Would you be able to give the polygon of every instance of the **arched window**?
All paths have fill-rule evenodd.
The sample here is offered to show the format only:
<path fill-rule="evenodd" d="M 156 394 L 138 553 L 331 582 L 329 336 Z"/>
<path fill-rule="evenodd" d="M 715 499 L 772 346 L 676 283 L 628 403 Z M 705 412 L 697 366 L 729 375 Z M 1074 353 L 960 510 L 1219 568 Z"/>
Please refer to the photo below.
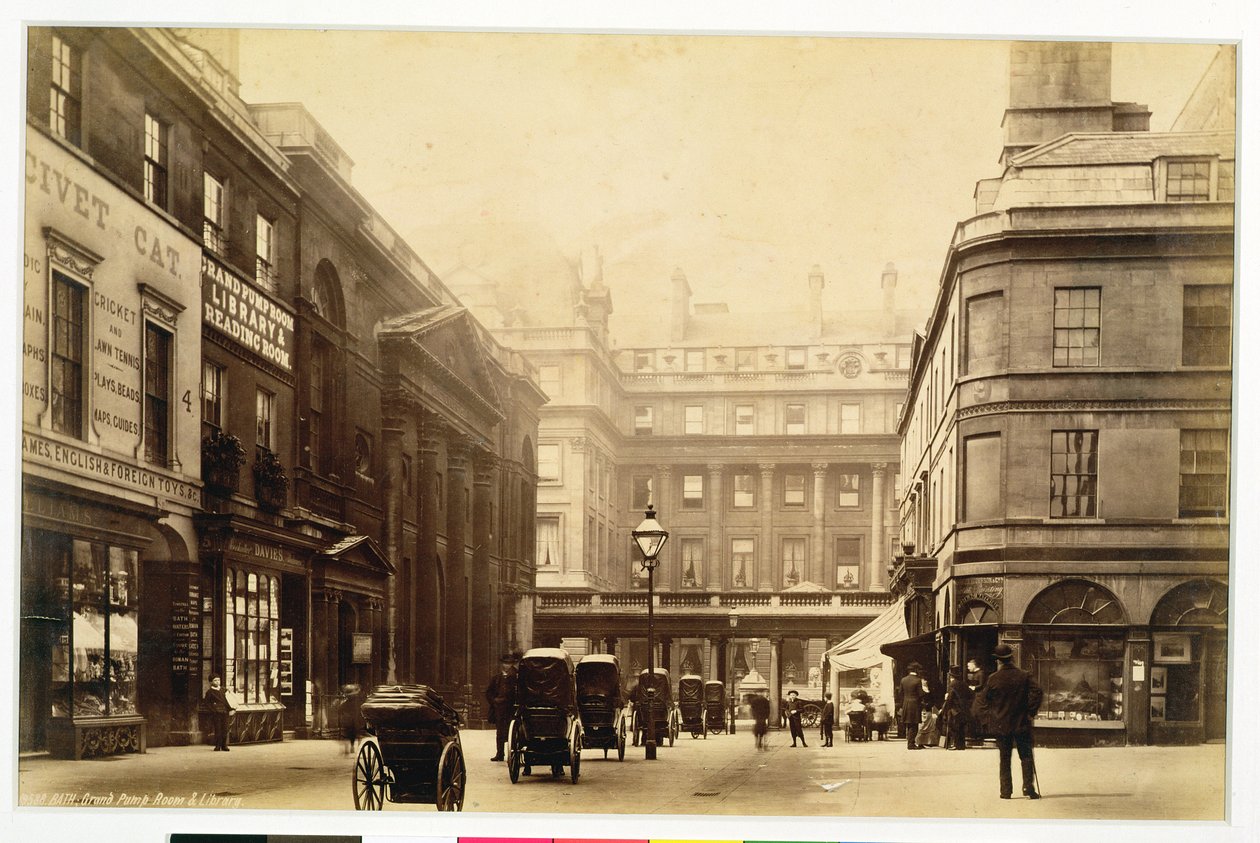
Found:
<path fill-rule="evenodd" d="M 316 268 L 311 294 L 311 304 L 316 313 L 338 328 L 344 328 L 345 322 L 342 293 L 340 280 L 336 270 L 330 261 L 322 260 Z"/>
<path fill-rule="evenodd" d="M 1045 589 L 1032 600 L 1024 615 L 1025 625 L 1050 625 L 1039 628 L 1027 626 L 1024 635 L 1025 663 L 1044 690 L 1046 696 L 1038 719 L 1078 721 L 1121 721 L 1125 710 L 1124 664 L 1126 612 L 1114 594 L 1099 584 L 1085 580 L 1064 580 Z"/>
<path fill-rule="evenodd" d="M 1126 624 L 1125 614 L 1119 600 L 1107 589 L 1095 583 L 1084 580 L 1065 580 L 1044 590 L 1033 599 L 1025 613 L 1024 622 L 1030 624 Z"/>
<path fill-rule="evenodd" d="M 983 600 L 972 599 L 959 606 L 958 623 L 965 625 L 992 624 L 998 623 L 999 618 L 995 609 Z"/>
<path fill-rule="evenodd" d="M 1210 626 L 1224 628 L 1227 622 L 1228 602 L 1228 592 L 1226 586 L 1218 582 L 1207 580 L 1197 580 L 1174 587 L 1158 602 L 1152 614 L 1151 626 Z"/>

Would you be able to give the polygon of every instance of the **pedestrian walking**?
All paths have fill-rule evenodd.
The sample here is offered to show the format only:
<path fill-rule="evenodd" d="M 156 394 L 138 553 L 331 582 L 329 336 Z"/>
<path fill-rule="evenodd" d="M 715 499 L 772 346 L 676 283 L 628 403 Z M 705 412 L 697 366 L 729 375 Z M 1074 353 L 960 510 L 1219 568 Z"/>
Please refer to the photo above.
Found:
<path fill-rule="evenodd" d="M 887 705 L 881 702 L 875 705 L 873 711 L 870 716 L 871 728 L 881 742 L 887 740 L 887 733 L 890 727 L 892 718 Z"/>
<path fill-rule="evenodd" d="M 1020 758 L 1023 794 L 1030 799 L 1039 799 L 1040 795 L 1035 786 L 1036 773 L 1033 752 L 1032 722 L 1042 702 L 1043 692 L 1031 675 L 1013 664 L 1014 650 L 1009 644 L 998 644 L 993 654 L 998 663 L 997 670 L 989 677 L 976 696 L 974 707 L 977 717 L 996 739 L 999 750 L 1000 798 L 1010 799 L 1013 791 L 1011 764 L 1012 748 L 1016 749 Z"/>
<path fill-rule="evenodd" d="M 924 697 L 924 682 L 919 674 L 922 668 L 918 662 L 912 662 L 908 667 L 908 674 L 900 681 L 901 705 L 901 717 L 906 730 L 907 750 L 923 749 L 915 743 L 922 713 L 922 705 Z"/>
<path fill-rule="evenodd" d="M 786 716 L 792 739 L 792 747 L 796 747 L 798 737 L 802 747 L 806 747 L 805 738 L 802 727 L 801 720 L 803 707 L 799 700 L 799 693 L 795 690 L 790 690 L 786 705 Z"/>
<path fill-rule="evenodd" d="M 962 750 L 966 748 L 966 736 L 969 724 L 973 693 L 969 687 L 961 667 L 954 666 L 949 669 L 949 678 L 946 695 L 942 703 L 942 713 L 946 718 L 946 750 Z"/>
<path fill-rule="evenodd" d="M 494 724 L 496 729 L 496 753 L 490 760 L 494 762 L 504 761 L 504 750 L 516 698 L 516 674 L 513 666 L 514 662 L 512 655 L 506 654 L 500 657 L 499 671 L 490 681 L 485 690 L 485 695 L 490 722 Z"/>
<path fill-rule="evenodd" d="M 968 659 L 966 667 L 966 684 L 971 692 L 973 703 L 975 696 L 984 685 L 988 675 L 975 657 Z M 978 720 L 969 710 L 966 723 L 968 740 L 974 745 L 981 746 L 985 736 L 985 732 Z"/>
<path fill-rule="evenodd" d="M 343 736 L 347 742 L 346 754 L 353 754 L 358 737 L 359 696 L 360 686 L 356 684 L 350 683 L 342 687 L 340 697 L 338 701 L 338 722 Z"/>
<path fill-rule="evenodd" d="M 230 751 L 228 745 L 228 731 L 229 717 L 234 708 L 228 700 L 221 686 L 221 678 L 217 675 L 211 677 L 210 686 L 205 695 L 203 702 L 205 709 L 209 714 L 211 723 L 215 733 L 215 742 L 214 751 Z"/>
<path fill-rule="evenodd" d="M 832 700 L 832 694 L 829 692 L 825 692 L 824 699 L 825 700 L 820 723 L 820 738 L 823 747 L 829 747 L 833 746 L 833 735 L 835 719 L 835 706 Z"/>
<path fill-rule="evenodd" d="M 758 750 L 768 749 L 766 738 L 770 713 L 770 704 L 768 698 L 752 693 L 748 698 L 748 702 L 754 721 L 753 733 L 755 738 L 755 745 Z"/>

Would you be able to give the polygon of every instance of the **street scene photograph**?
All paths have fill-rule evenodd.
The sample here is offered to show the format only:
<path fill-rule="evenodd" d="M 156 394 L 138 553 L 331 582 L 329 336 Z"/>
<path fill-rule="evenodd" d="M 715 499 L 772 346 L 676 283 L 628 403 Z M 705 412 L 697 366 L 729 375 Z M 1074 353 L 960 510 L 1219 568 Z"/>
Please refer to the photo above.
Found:
<path fill-rule="evenodd" d="M 1190 839 L 1231 820 L 1238 709 L 1234 574 L 1239 325 L 1235 227 L 1238 43 L 1227 41 L 115 25 L 30 23 L 22 28 L 20 400 L 15 390 L 13 725 L 15 812 L 106 821 L 159 808 L 167 831 L 203 831 L 177 811 L 329 813 L 336 829 L 366 830 L 403 813 L 450 832 L 449 813 L 643 817 L 921 820 L 1050 823 L 1173 823 Z"/>

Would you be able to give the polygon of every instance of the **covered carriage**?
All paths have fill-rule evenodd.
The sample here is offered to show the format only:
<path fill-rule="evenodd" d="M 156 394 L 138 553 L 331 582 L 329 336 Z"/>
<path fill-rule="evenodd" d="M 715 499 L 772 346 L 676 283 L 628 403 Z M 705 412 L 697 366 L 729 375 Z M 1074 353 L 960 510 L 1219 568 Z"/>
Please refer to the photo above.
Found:
<path fill-rule="evenodd" d="M 522 771 L 528 776 L 533 766 L 549 766 L 554 777 L 560 777 L 568 766 L 573 784 L 579 779 L 582 741 L 582 725 L 577 704 L 573 661 L 565 650 L 557 648 L 536 648 L 526 651 L 518 666 L 515 714 L 509 728 L 507 765 L 511 782 L 516 784 Z"/>
<path fill-rule="evenodd" d="M 669 673 L 665 668 L 654 668 L 650 674 L 645 668 L 640 674 L 634 697 L 632 730 L 635 736 L 634 745 L 646 742 L 649 717 L 654 725 L 654 735 L 658 745 L 667 740 L 671 747 L 679 734 L 679 718 L 678 711 L 674 704 Z"/>
<path fill-rule="evenodd" d="M 709 680 L 704 683 L 704 723 L 706 731 L 713 734 L 721 734 L 726 731 L 728 710 L 725 684 L 718 680 Z"/>
<path fill-rule="evenodd" d="M 442 697 L 427 686 L 415 684 L 379 686 L 369 694 L 360 709 L 368 731 L 356 756 L 353 778 L 354 803 L 357 810 L 381 810 L 386 800 L 398 803 L 432 803 L 441 811 L 461 811 L 465 798 L 466 768 L 459 735 L 459 714 L 445 703 Z"/>
<path fill-rule="evenodd" d="M 594 654 L 583 657 L 576 666 L 576 690 L 582 729 L 582 748 L 603 749 L 606 759 L 610 749 L 616 750 L 619 761 L 624 759 L 627 734 L 627 727 L 624 716 L 624 702 L 621 689 L 621 676 L 619 662 L 615 656 L 606 654 Z"/>
<path fill-rule="evenodd" d="M 678 709 L 681 730 L 689 731 L 693 739 L 703 736 L 707 739 L 707 731 L 705 727 L 704 684 L 702 677 L 692 674 L 681 676 L 678 683 Z"/>

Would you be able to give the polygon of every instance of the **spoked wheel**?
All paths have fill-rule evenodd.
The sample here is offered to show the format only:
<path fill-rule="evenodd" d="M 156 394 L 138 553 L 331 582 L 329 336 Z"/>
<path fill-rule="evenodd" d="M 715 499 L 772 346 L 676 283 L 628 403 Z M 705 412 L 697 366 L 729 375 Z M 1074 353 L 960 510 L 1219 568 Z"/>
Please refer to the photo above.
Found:
<path fill-rule="evenodd" d="M 436 794 L 436 806 L 438 811 L 461 811 L 464 802 L 466 779 L 466 769 L 461 747 L 457 739 L 446 744 L 439 761 Z"/>
<path fill-rule="evenodd" d="M 701 732 L 703 739 L 707 740 L 708 731 L 708 726 L 707 711 L 702 713 L 701 724 Z"/>
<path fill-rule="evenodd" d="M 365 740 L 361 746 L 356 758 L 353 780 L 353 796 L 356 810 L 382 810 L 385 799 L 388 781 L 382 756 L 378 747 L 374 740 Z"/>
<path fill-rule="evenodd" d="M 633 737 L 633 746 L 637 747 L 640 743 L 640 736 L 637 711 L 632 717 L 632 724 L 631 728 Z"/>
<path fill-rule="evenodd" d="M 581 757 L 581 749 L 582 745 L 580 732 L 575 728 L 572 735 L 570 751 L 570 775 L 572 784 L 576 784 L 579 778 Z"/>
<path fill-rule="evenodd" d="M 523 759 L 523 750 L 521 746 L 521 737 L 519 733 L 518 722 L 514 720 L 509 726 L 508 741 L 508 754 L 507 763 L 510 781 L 513 785 L 518 782 Z"/>
<path fill-rule="evenodd" d="M 625 721 L 621 719 L 617 736 L 617 753 L 619 761 L 623 761 L 626 747 L 627 733 Z"/>
<path fill-rule="evenodd" d="M 804 707 L 802 715 L 802 725 L 806 727 L 812 727 L 818 725 L 821 718 L 821 710 L 817 705 L 809 704 Z"/>

